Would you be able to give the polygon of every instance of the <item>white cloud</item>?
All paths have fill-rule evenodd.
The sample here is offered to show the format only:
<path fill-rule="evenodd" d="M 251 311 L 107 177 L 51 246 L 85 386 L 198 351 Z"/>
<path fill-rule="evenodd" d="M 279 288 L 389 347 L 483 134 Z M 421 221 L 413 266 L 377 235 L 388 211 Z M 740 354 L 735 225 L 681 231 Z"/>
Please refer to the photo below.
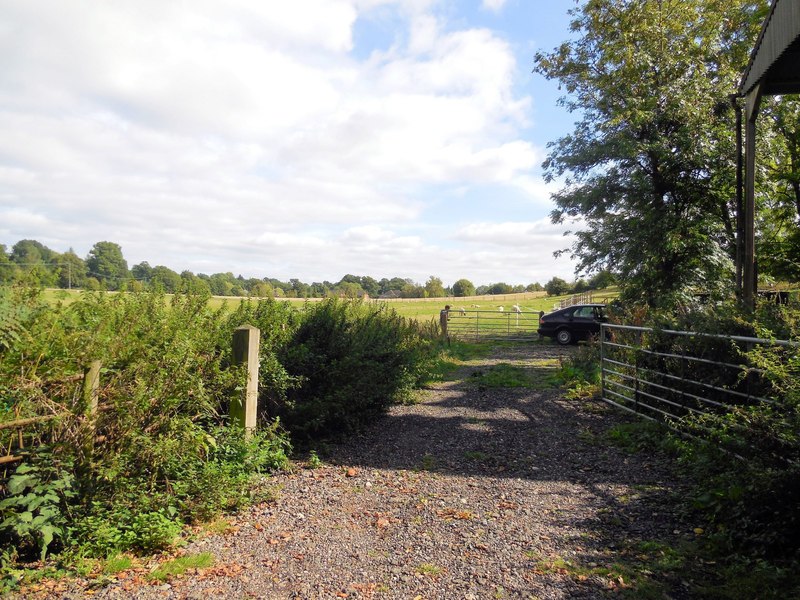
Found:
<path fill-rule="evenodd" d="M 483 8 L 494 12 L 498 12 L 502 10 L 508 0 L 482 0 L 482 6 Z"/>
<path fill-rule="evenodd" d="M 528 197 L 533 208 L 547 205 L 547 189 L 535 173 L 543 151 L 519 133 L 528 123 L 531 99 L 514 91 L 518 65 L 510 43 L 494 32 L 478 26 L 454 28 L 436 9 L 436 0 L 297 0 L 289 3 L 146 0 L 130 3 L 42 0 L 7 1 L 0 29 L 0 132 L 0 242 L 9 244 L 25 237 L 85 253 L 93 243 L 104 238 L 120 243 L 130 263 L 146 260 L 178 269 L 246 271 L 250 275 L 328 279 L 348 271 L 383 276 L 443 273 L 446 256 L 468 276 L 470 264 L 439 242 L 478 244 L 482 225 L 453 234 L 424 223 L 427 208 L 438 200 L 438 190 L 487 186 L 497 195 L 510 188 Z M 357 20 L 378 7 L 389 7 L 401 14 L 406 30 L 387 49 L 360 60 L 352 50 Z M 493 252 L 493 242 L 484 239 L 478 252 Z M 503 2 L 485 2 L 488 8 L 500 9 Z"/>

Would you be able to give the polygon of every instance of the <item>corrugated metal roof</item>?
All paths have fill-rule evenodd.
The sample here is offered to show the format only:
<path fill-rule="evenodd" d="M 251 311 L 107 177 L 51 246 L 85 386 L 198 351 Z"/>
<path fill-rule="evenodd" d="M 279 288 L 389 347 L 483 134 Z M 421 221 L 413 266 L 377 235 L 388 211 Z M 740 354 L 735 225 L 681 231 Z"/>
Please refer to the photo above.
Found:
<path fill-rule="evenodd" d="M 763 26 L 742 79 L 739 89 L 741 95 L 747 94 L 758 82 L 764 80 L 764 94 L 800 93 L 800 0 L 774 0 Z"/>

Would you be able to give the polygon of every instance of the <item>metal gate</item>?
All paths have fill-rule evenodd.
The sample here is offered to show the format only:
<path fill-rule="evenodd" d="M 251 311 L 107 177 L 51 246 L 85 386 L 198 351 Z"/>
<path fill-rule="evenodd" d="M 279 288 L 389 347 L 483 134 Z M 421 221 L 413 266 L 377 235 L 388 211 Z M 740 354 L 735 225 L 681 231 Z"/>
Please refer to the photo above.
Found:
<path fill-rule="evenodd" d="M 770 347 L 788 363 L 796 359 L 799 344 L 790 341 L 666 330 L 603 323 L 601 337 L 601 396 L 604 401 L 620 409 L 635 413 L 647 419 L 662 422 L 675 430 L 685 433 L 684 424 L 688 418 L 695 423 L 694 431 L 698 430 L 697 423 L 707 419 L 709 423 L 736 409 L 765 403 L 777 406 L 781 399 L 772 397 L 771 386 L 763 379 L 764 371 L 752 365 L 747 353 L 757 347 Z"/>
<path fill-rule="evenodd" d="M 457 308 L 443 311 L 442 320 L 443 332 L 451 338 L 473 341 L 489 340 L 500 341 L 531 341 L 539 339 L 538 330 L 540 313 L 536 312 L 514 311 L 469 310 Z"/>

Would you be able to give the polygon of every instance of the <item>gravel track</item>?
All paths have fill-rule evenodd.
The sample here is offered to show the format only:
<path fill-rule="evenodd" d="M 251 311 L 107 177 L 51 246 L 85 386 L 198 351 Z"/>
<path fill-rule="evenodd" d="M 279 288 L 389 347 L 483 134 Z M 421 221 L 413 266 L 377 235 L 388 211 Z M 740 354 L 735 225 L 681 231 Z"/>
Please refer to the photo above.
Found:
<path fill-rule="evenodd" d="M 655 539 L 671 541 L 686 535 L 687 525 L 676 522 L 668 503 L 676 485 L 657 456 L 629 455 L 597 441 L 604 431 L 628 418 L 593 400 L 567 400 L 545 380 L 555 369 L 557 357 L 576 350 L 547 344 L 496 348 L 491 357 L 472 361 L 461 369 L 458 380 L 439 384 L 425 391 L 421 404 L 395 407 L 362 435 L 330 448 L 322 467 L 310 470 L 302 461 L 294 471 L 273 477 L 277 500 L 252 507 L 232 520 L 233 532 L 197 539 L 185 549 L 187 553 L 212 552 L 216 565 L 160 585 L 142 585 L 123 578 L 93 592 L 94 598 L 401 598 L 406 599 L 563 598 L 612 598 L 629 583 L 618 577 L 597 574 L 597 567 L 613 565 L 640 542 Z M 541 384 L 531 388 L 487 388 L 480 385 L 480 375 L 501 361 L 525 368 Z M 85 590 L 74 587 L 58 597 L 84 597 Z M 676 585 L 671 597 L 682 597 L 680 584 Z"/>

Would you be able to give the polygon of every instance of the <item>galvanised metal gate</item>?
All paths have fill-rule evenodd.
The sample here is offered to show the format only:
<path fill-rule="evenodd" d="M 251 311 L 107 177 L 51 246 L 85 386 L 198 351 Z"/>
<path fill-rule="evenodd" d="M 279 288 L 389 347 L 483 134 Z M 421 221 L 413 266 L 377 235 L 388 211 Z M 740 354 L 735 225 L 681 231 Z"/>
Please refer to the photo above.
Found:
<path fill-rule="evenodd" d="M 489 340 L 500 341 L 530 341 L 538 339 L 539 313 L 512 310 L 508 311 L 474 310 L 457 309 L 444 310 L 446 321 L 442 321 L 444 333 L 451 338 L 473 341 Z"/>
<path fill-rule="evenodd" d="M 751 364 L 746 353 L 757 347 L 768 347 L 783 353 L 787 362 L 796 358 L 799 345 L 794 342 L 739 336 L 733 336 L 666 330 L 603 323 L 601 327 L 601 396 L 604 401 L 620 409 L 638 414 L 644 418 L 665 423 L 672 428 L 683 433 L 686 420 L 695 418 L 694 432 L 698 430 L 696 417 L 700 416 L 712 424 L 714 419 L 740 407 L 778 403 L 779 399 L 770 396 L 771 388 L 763 377 L 764 371 Z"/>

